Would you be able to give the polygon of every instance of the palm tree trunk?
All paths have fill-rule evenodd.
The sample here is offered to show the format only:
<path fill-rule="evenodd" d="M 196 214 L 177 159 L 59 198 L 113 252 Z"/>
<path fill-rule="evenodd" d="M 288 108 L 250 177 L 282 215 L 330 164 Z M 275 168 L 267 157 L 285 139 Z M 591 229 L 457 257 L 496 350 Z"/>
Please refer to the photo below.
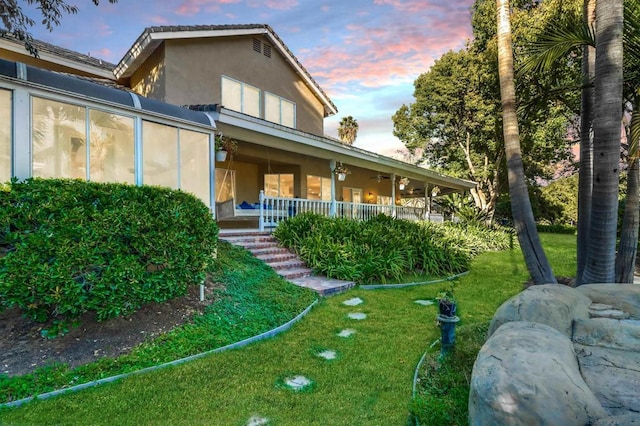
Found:
<path fill-rule="evenodd" d="M 592 197 L 593 175 L 593 148 L 592 131 L 594 107 L 594 94 L 593 83 L 595 72 L 595 50 L 594 46 L 584 45 L 583 50 L 582 66 L 583 80 L 583 86 L 581 94 L 581 129 L 579 179 L 578 204 L 577 251 L 577 262 L 576 285 L 580 285 L 586 261 L 588 247 Z M 596 0 L 585 0 L 583 9 L 585 24 L 590 27 L 595 24 L 595 12 Z"/>
<path fill-rule="evenodd" d="M 516 110 L 513 59 L 511 33 L 509 17 L 509 0 L 497 0 L 498 21 L 498 53 L 500 85 L 503 115 L 503 129 L 505 144 L 505 151 L 507 158 L 509 189 L 514 223 L 525 262 L 534 284 L 557 283 L 540 242 L 529 198 L 523 167 Z"/>
<path fill-rule="evenodd" d="M 626 201 L 623 219 L 621 229 L 620 241 L 616 258 L 615 270 L 617 283 L 633 283 L 634 279 L 635 263 L 638 241 L 638 229 L 640 222 L 640 200 L 639 196 L 640 176 L 640 166 L 638 156 L 638 142 L 636 132 L 632 131 L 628 133 L 629 153 L 629 166 L 627 170 L 627 188 Z M 631 125 L 631 129 L 636 128 L 639 124 L 640 117 L 639 102 L 635 103 L 633 112 Z"/>
<path fill-rule="evenodd" d="M 610 283 L 615 281 L 615 257 L 618 199 L 620 147 L 620 119 L 622 110 L 623 28 L 623 0 L 598 0 L 596 7 L 596 52 L 595 97 L 598 101 L 595 108 L 593 154 L 593 186 L 591 215 L 586 262 L 581 283 Z"/>

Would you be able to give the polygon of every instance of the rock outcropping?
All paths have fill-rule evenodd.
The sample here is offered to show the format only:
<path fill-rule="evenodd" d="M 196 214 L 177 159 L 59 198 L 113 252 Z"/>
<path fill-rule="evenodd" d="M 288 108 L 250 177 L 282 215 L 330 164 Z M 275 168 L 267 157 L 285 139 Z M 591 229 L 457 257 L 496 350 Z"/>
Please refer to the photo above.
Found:
<path fill-rule="evenodd" d="M 470 425 L 529 425 L 534 424 L 561 425 L 640 425 L 640 285 L 592 284 L 575 289 L 560 285 L 532 286 L 504 303 L 495 314 L 489 329 L 489 338 L 479 353 L 473 368 L 469 401 Z"/>

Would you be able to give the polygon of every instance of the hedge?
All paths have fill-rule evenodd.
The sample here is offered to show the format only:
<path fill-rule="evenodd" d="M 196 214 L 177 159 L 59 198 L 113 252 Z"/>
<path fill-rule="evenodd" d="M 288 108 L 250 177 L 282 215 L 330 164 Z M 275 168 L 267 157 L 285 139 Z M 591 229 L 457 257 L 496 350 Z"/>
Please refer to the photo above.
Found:
<path fill-rule="evenodd" d="M 207 207 L 193 195 L 165 188 L 111 183 L 105 184 L 63 179 L 30 179 L 21 182 L 13 181 L 0 191 L 0 310 L 19 306 L 31 318 L 40 322 L 75 319 L 85 312 L 95 312 L 99 320 L 131 313 L 144 304 L 153 301 L 163 301 L 186 294 L 188 285 L 202 283 L 216 247 L 218 228 Z"/>

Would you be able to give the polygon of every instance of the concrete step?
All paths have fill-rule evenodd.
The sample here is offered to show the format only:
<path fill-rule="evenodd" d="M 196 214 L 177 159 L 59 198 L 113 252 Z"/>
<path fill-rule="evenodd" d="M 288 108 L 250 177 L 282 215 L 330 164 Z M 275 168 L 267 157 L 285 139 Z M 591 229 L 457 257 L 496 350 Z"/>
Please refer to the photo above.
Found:
<path fill-rule="evenodd" d="M 292 259 L 282 261 L 270 262 L 266 263 L 278 272 L 284 270 L 292 269 L 296 269 L 306 267 L 305 263 L 301 260 L 296 257 Z"/>
<path fill-rule="evenodd" d="M 264 256 L 262 255 L 281 254 L 291 254 L 291 252 L 287 249 L 282 247 L 276 246 L 272 246 L 274 247 L 270 247 L 255 249 L 251 250 L 252 254 L 257 257 Z"/>
<path fill-rule="evenodd" d="M 308 277 L 312 275 L 312 270 L 305 267 L 300 268 L 281 270 L 276 271 L 280 276 L 288 280 L 298 279 L 301 278 Z"/>
<path fill-rule="evenodd" d="M 277 240 L 269 235 L 257 235 L 255 236 L 244 236 L 220 237 L 220 239 L 228 242 L 232 244 L 241 245 L 266 242 L 277 244 Z"/>
<path fill-rule="evenodd" d="M 271 264 L 279 262 L 283 262 L 291 260 L 298 258 L 296 254 L 288 252 L 283 253 L 268 253 L 257 255 L 253 252 L 254 256 L 266 263 Z"/>
<path fill-rule="evenodd" d="M 253 253 L 254 250 L 263 249 L 274 249 L 279 248 L 276 243 L 264 241 L 260 242 L 246 243 L 242 244 L 232 243 L 233 244 L 243 247 Z"/>

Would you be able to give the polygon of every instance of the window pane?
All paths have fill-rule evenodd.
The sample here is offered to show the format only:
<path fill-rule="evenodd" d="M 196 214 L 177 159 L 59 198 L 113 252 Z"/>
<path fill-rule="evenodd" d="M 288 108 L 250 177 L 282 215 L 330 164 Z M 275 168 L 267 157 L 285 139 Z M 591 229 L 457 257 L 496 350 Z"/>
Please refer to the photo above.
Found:
<path fill-rule="evenodd" d="M 241 83 L 235 81 L 224 77 L 222 77 L 222 94 L 221 101 L 223 106 L 230 109 L 240 112 L 242 112 L 242 90 Z"/>
<path fill-rule="evenodd" d="M 33 176 L 48 178 L 77 178 L 86 179 L 85 108 L 55 101 L 33 97 L 32 108 L 32 136 Z"/>
<path fill-rule="evenodd" d="M 12 152 L 11 148 L 12 134 L 12 92 L 7 90 L 0 90 L 0 182 L 9 181 L 12 173 L 11 168 L 11 156 Z"/>
<path fill-rule="evenodd" d="M 281 112 L 282 116 L 281 119 L 281 124 L 288 127 L 295 128 L 295 104 L 291 102 L 287 101 L 283 99 L 281 102 Z"/>
<path fill-rule="evenodd" d="M 272 94 L 266 93 L 265 96 L 265 120 L 277 123 L 280 123 L 280 99 Z"/>
<path fill-rule="evenodd" d="M 157 185 L 177 189 L 178 185 L 177 142 L 177 129 L 173 127 L 146 121 L 143 121 L 143 183 L 147 185 Z"/>
<path fill-rule="evenodd" d="M 210 168 L 209 159 L 209 138 L 208 134 L 180 129 L 180 186 L 182 190 L 192 193 L 202 200 L 208 206 L 210 206 L 210 191 L 209 172 Z"/>
<path fill-rule="evenodd" d="M 280 197 L 284 197 L 293 198 L 294 196 L 294 178 L 293 174 L 284 174 L 280 176 Z"/>
<path fill-rule="evenodd" d="M 331 200 L 331 179 L 329 178 L 322 178 L 322 200 L 329 201 Z"/>
<path fill-rule="evenodd" d="M 135 183 L 134 168 L 134 122 L 133 118 L 118 115 L 96 110 L 90 110 L 90 144 L 89 148 L 90 156 L 90 180 L 98 182 L 112 182 Z"/>
<path fill-rule="evenodd" d="M 266 174 L 264 178 L 265 181 L 264 186 L 265 196 L 272 197 L 279 197 L 279 175 L 275 174 Z"/>
<path fill-rule="evenodd" d="M 243 113 L 256 117 L 260 117 L 260 90 L 251 86 L 244 84 L 243 91 Z"/>
<path fill-rule="evenodd" d="M 216 202 L 223 202 L 235 198 L 235 171 L 227 169 L 216 169 L 215 172 L 216 198 Z"/>
<path fill-rule="evenodd" d="M 322 181 L 320 177 L 308 175 L 307 178 L 307 198 L 313 200 L 318 200 L 322 199 Z"/>

